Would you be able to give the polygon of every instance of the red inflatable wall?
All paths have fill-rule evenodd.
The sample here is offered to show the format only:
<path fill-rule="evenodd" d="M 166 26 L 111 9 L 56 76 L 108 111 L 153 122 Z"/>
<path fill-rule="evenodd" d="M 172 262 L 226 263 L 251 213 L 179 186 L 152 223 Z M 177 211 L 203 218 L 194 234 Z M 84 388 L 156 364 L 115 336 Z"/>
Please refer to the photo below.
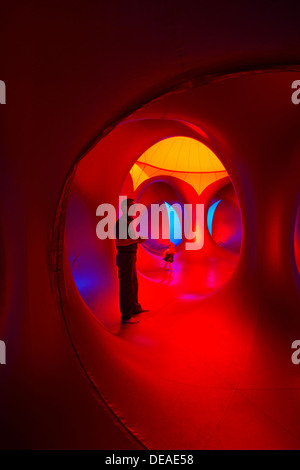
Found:
<path fill-rule="evenodd" d="M 281 5 L 255 2 L 247 5 L 234 1 L 234 16 L 223 3 L 202 5 L 168 1 L 154 8 L 153 2 L 108 3 L 89 1 L 72 4 L 28 1 L 13 8 L 8 3 L 1 14 L 1 78 L 7 86 L 6 104 L 1 106 L 0 162 L 2 178 L 0 206 L 1 216 L 1 296 L 0 339 L 6 343 L 6 364 L 0 364 L 1 449 L 63 449 L 300 449 L 299 367 L 291 361 L 293 341 L 299 339 L 300 282 L 295 253 L 299 233 L 296 217 L 299 204 L 299 108 L 291 100 L 293 82 L 300 79 L 297 5 L 288 2 Z M 223 261 L 220 279 L 217 267 L 197 261 L 201 273 L 197 275 L 194 262 L 179 272 L 175 287 L 167 276 L 161 283 L 140 274 L 140 298 L 150 310 L 137 324 L 120 326 L 115 248 L 111 240 L 96 239 L 96 207 L 104 201 L 116 205 L 126 176 L 139 156 L 156 141 L 180 134 L 203 141 L 220 158 L 230 177 L 239 203 L 242 225 L 242 246 L 238 257 L 210 240 L 206 254 Z M 76 245 L 78 240 L 85 244 L 91 270 L 85 298 L 80 293 L 71 271 L 80 260 Z M 227 257 L 233 257 L 234 269 L 227 271 Z M 94 281 L 98 295 L 89 295 L 88 289 Z M 210 202 L 212 194 L 203 195 Z"/>

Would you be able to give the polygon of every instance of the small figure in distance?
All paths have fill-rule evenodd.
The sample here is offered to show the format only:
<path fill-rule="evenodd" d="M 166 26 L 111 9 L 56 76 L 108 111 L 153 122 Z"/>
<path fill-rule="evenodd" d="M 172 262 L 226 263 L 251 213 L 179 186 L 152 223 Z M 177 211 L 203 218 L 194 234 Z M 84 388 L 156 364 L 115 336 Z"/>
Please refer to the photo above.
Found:
<path fill-rule="evenodd" d="M 142 309 L 142 308 L 138 301 L 138 281 L 136 269 L 136 261 L 138 244 L 146 242 L 146 238 L 137 237 L 132 228 L 131 222 L 133 221 L 133 217 L 129 216 L 128 213 L 129 208 L 134 205 L 134 199 L 128 198 L 122 201 L 121 206 L 122 214 L 115 224 L 115 232 L 117 253 L 116 262 L 118 268 L 119 286 L 119 300 L 121 315 L 121 322 L 131 324 L 138 323 L 134 315 L 147 311 Z M 122 228 L 124 229 L 125 237 L 121 238 Z"/>
<path fill-rule="evenodd" d="M 167 265 L 172 272 L 173 270 L 172 265 L 174 258 L 175 253 L 176 255 L 175 248 L 175 244 L 173 243 L 169 243 L 168 248 L 163 254 L 163 260 L 165 261 L 164 270 L 167 270 Z"/>

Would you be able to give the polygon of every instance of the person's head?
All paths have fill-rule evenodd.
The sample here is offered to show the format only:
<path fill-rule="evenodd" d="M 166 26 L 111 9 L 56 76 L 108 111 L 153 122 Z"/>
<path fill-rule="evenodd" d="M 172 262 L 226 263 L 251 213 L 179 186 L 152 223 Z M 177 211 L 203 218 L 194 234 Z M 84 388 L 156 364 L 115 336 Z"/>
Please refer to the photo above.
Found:
<path fill-rule="evenodd" d="M 130 207 L 134 204 L 134 199 L 130 198 L 126 198 L 122 201 L 121 206 L 121 210 L 123 215 L 128 215 L 128 211 Z"/>
<path fill-rule="evenodd" d="M 173 243 L 169 243 L 169 245 L 168 245 L 170 250 L 173 251 L 175 251 L 175 244 Z"/>

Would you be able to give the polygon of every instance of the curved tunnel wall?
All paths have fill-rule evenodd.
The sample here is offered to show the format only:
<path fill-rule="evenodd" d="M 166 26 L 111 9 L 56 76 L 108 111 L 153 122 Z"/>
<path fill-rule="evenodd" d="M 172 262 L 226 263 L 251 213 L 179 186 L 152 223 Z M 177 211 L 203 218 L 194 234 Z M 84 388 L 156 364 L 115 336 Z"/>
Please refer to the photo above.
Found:
<path fill-rule="evenodd" d="M 257 136 L 257 146 L 248 147 L 248 127 L 241 138 L 242 122 L 240 112 L 229 124 L 227 113 L 222 119 L 215 98 L 215 113 L 212 112 L 211 97 L 219 93 L 223 95 L 227 88 L 242 91 L 252 85 L 257 94 L 261 86 L 266 87 L 269 77 L 253 77 L 249 76 L 190 91 L 187 95 L 167 97 L 144 111 L 138 111 L 135 118 L 152 116 L 151 126 L 155 126 L 154 118 L 172 103 L 172 109 L 177 109 L 178 117 L 187 120 L 188 113 L 196 125 L 201 126 L 213 148 L 218 149 L 238 194 L 244 226 L 243 247 L 238 267 L 229 282 L 217 293 L 204 300 L 189 293 L 172 303 L 166 298 L 162 314 L 153 309 L 153 314 L 141 322 L 139 330 L 125 331 L 115 325 L 109 325 L 109 330 L 115 333 L 113 337 L 103 331 L 79 301 L 76 308 L 78 295 L 68 273 L 68 266 L 64 264 L 66 294 L 63 298 L 64 310 L 70 332 L 85 368 L 92 371 L 93 381 L 121 415 L 150 446 L 158 446 L 161 441 L 166 448 L 186 446 L 190 443 L 199 447 L 213 445 L 211 440 L 198 442 L 199 432 L 213 430 L 223 436 L 233 426 L 240 427 L 240 417 L 236 416 L 235 401 L 242 402 L 244 417 L 255 412 L 251 433 L 259 432 L 253 447 L 261 445 L 265 435 L 260 433 L 262 420 L 259 409 L 267 409 L 270 417 L 279 423 L 276 393 L 252 395 L 252 387 L 269 387 L 272 391 L 283 382 L 287 384 L 295 380 L 295 371 L 289 361 L 282 365 L 280 377 L 277 367 L 298 319 L 296 312 L 290 314 L 285 337 L 276 325 L 282 324 L 281 310 L 272 305 L 272 324 L 266 322 L 265 297 L 267 291 L 274 288 L 274 262 L 277 269 L 285 272 L 289 280 L 290 297 L 298 303 L 298 292 L 292 276 L 292 259 L 274 256 L 278 248 L 274 230 L 283 230 L 277 221 L 282 215 L 279 207 L 266 215 L 265 207 L 261 207 L 258 189 L 265 195 L 266 182 L 270 169 L 267 163 L 262 168 L 261 187 L 257 175 L 258 160 L 253 161 L 253 153 L 262 155 L 269 147 L 262 145 L 262 135 Z M 103 139 L 81 163 L 83 172 L 77 186 L 86 179 L 89 195 L 97 205 L 100 200 L 116 201 L 124 178 L 142 149 L 147 147 L 153 138 L 146 124 L 141 134 L 141 122 L 136 120 L 116 128 L 116 133 L 136 127 L 139 131 L 137 140 L 131 139 L 135 134 L 123 134 L 138 150 L 135 155 L 129 148 L 127 156 L 111 147 L 115 144 L 127 149 L 113 132 Z M 175 423 L 173 432 L 162 427 L 161 433 L 153 435 L 156 424 L 155 413 L 150 417 L 146 411 L 147 407 L 155 406 L 168 422 L 172 408 L 166 399 L 171 396 L 168 387 L 157 378 L 158 362 L 163 369 L 162 375 L 172 381 L 179 370 L 182 380 L 172 390 L 175 398 L 187 392 L 189 398 L 184 406 L 184 416 L 179 434 Z M 135 396 L 131 385 L 127 385 L 121 398 L 116 391 L 122 382 L 122 375 L 116 380 L 115 369 L 119 369 L 125 349 L 127 370 L 133 384 L 141 390 L 140 377 L 149 391 L 160 387 L 155 400 L 147 393 L 139 399 L 138 414 L 131 405 Z M 201 379 L 190 372 L 191 357 L 198 361 L 208 361 L 211 368 L 230 383 L 227 397 L 221 398 L 222 383 L 214 385 L 201 367 Z M 217 411 L 218 403 L 226 408 L 234 395 L 235 399 L 227 414 L 228 419 L 221 431 L 215 428 L 219 415 Z M 275 447 L 283 438 L 278 428 L 270 425 L 266 434 Z M 110 161 L 113 154 L 123 176 L 109 179 L 106 174 L 111 170 Z M 190 381 L 196 386 L 198 398 L 203 397 L 197 406 L 185 388 Z M 208 400 L 203 386 L 207 379 L 216 392 L 215 399 Z M 105 280 L 115 286 L 114 309 L 117 308 L 117 282 L 115 272 L 109 272 L 110 280 Z M 185 363 L 175 369 L 170 358 L 184 353 Z M 200 113 L 196 109 L 196 97 L 203 104 L 204 94 L 210 106 Z M 263 355 L 269 367 L 268 377 L 257 365 Z M 110 267 L 114 262 L 115 250 L 107 245 L 106 254 Z M 101 156 L 102 177 L 100 185 L 97 169 L 100 154 L 106 156 L 106 165 Z M 204 413 L 202 406 L 205 402 L 210 417 L 199 421 L 197 417 Z M 109 364 L 96 360 L 109 352 L 112 358 Z M 250 437 L 246 431 L 238 443 L 242 448 Z M 263 332 L 264 342 L 257 340 L 257 331 Z M 286 290 L 286 279 L 283 285 L 277 284 L 277 289 Z M 206 335 L 202 339 L 199 347 L 199 331 Z M 146 291 L 141 281 L 142 295 L 146 298 Z M 250 407 L 243 401 L 245 396 L 251 401 Z M 169 354 L 163 354 L 167 341 Z M 220 367 L 218 359 L 222 351 L 223 357 Z M 189 325 L 183 331 L 182 320 Z M 184 312 L 184 318 L 173 313 Z M 162 291 L 158 287 L 156 292 L 158 297 Z M 270 351 L 276 351 L 276 361 Z M 272 201 L 264 198 L 266 206 Z M 179 347 L 178 338 L 184 338 Z M 212 353 L 211 344 L 217 344 Z M 169 336 L 170 323 L 174 324 Z M 252 106 L 248 103 L 247 114 Z M 171 128 L 174 123 L 166 122 Z M 143 369 L 147 362 L 147 372 Z M 232 369 L 229 374 L 228 363 Z M 255 186 L 250 183 L 255 179 Z M 100 378 L 106 376 L 105 382 Z"/>
<path fill-rule="evenodd" d="M 242 230 L 240 210 L 238 202 L 232 184 L 229 184 L 216 193 L 215 193 L 209 209 L 211 208 L 211 212 L 208 216 L 210 219 L 210 232 L 213 239 L 217 244 L 234 253 L 239 253 L 241 248 L 242 240 Z"/>
<path fill-rule="evenodd" d="M 179 170 L 179 158 L 186 168 L 198 168 L 206 171 L 197 173 L 179 173 L 180 179 L 176 178 L 177 172 L 159 170 L 159 175 L 144 181 L 133 191 L 130 174 L 122 174 L 124 182 L 120 187 L 115 184 L 117 163 L 116 155 L 123 159 L 126 153 L 130 162 L 139 156 L 129 150 L 133 146 L 140 145 L 142 141 L 140 126 L 146 130 L 153 143 L 166 126 L 167 137 L 172 133 L 180 130 L 181 134 L 191 135 L 189 124 L 174 120 L 168 121 L 145 119 L 141 122 L 135 121 L 123 124 L 112 132 L 107 141 L 100 141 L 96 148 L 78 166 L 72 186 L 67 209 L 66 226 L 66 245 L 70 267 L 77 287 L 85 302 L 103 324 L 109 328 L 115 329 L 120 315 L 115 299 L 118 299 L 114 241 L 110 240 L 98 240 L 95 236 L 95 228 L 99 219 L 95 217 L 97 207 L 100 204 L 118 200 L 118 196 L 122 194 L 133 196 L 140 202 L 147 205 L 164 202 L 186 204 L 208 203 L 204 194 L 206 187 L 215 186 L 216 180 L 223 181 L 227 173 L 216 157 L 202 144 L 195 148 L 196 164 L 189 160 L 190 141 L 185 142 L 186 152 L 182 147 L 184 139 L 179 136 L 180 155 L 176 149 L 176 144 L 172 138 L 171 149 L 175 152 L 172 160 L 169 145 L 162 153 L 161 159 L 169 158 L 169 168 L 174 160 Z M 176 256 L 179 262 L 174 266 L 179 268 L 178 276 L 174 275 L 174 279 L 168 279 L 167 283 L 179 291 L 204 295 L 218 289 L 230 276 L 234 270 L 237 260 L 222 253 L 223 265 L 213 267 L 208 259 L 218 259 L 219 254 L 216 246 L 211 241 L 205 224 L 204 249 L 191 252 L 186 251 L 179 245 Z M 139 247 L 138 270 L 148 282 L 165 283 L 166 277 L 162 271 L 161 255 L 168 245 L 169 240 L 155 243 L 151 240 L 145 243 L 149 245 L 151 251 Z M 114 162 L 106 174 L 102 167 L 102 157 L 106 153 Z M 106 196 L 104 187 L 106 179 L 110 187 Z M 189 262 L 185 278 L 183 262 Z M 128 149 L 124 144 L 124 140 L 132 142 Z M 203 132 L 199 128 L 198 138 L 203 139 Z M 184 179 L 191 178 L 195 188 Z M 149 284 L 147 290 L 156 288 Z M 156 161 L 159 153 L 154 150 Z M 173 290 L 172 297 L 176 299 L 176 294 Z M 195 147 L 197 141 L 193 139 L 192 143 Z M 151 157 L 146 157 L 148 161 L 152 163 Z M 203 193 L 198 195 L 199 187 Z M 118 201 L 115 207 L 118 213 Z M 222 229 L 217 221 L 215 225 Z M 156 246 L 157 253 L 152 252 Z M 194 137 L 196 126 L 192 133 Z M 200 151 L 204 151 L 203 158 Z M 160 145 L 165 143 L 162 139 Z"/>
<path fill-rule="evenodd" d="M 5 5 L 2 12 L 1 39 L 8 46 L 2 51 L 2 71 L 8 86 L 9 107 L 2 108 L 5 130 L 1 138 L 2 197 L 0 201 L 3 231 L 5 289 L 1 319 L 1 336 L 9 346 L 10 368 L 1 369 L 1 406 L 3 429 L 2 446 L 8 448 L 141 448 L 141 441 L 135 440 L 114 413 L 107 414 L 108 405 L 117 403 L 112 382 L 119 365 L 118 344 L 105 340 L 106 334 L 91 321 L 91 330 L 85 330 L 88 311 L 74 290 L 66 268 L 62 279 L 56 245 L 51 244 L 57 204 L 70 169 L 97 138 L 142 105 L 192 78 L 186 87 L 210 82 L 206 76 L 272 67 L 283 70 L 299 63 L 298 14 L 286 4 L 272 6 L 272 22 L 268 3 L 235 4 L 236 17 L 228 14 L 228 6 L 211 4 L 202 7 L 200 28 L 197 2 L 188 9 L 181 2 L 161 5 L 160 16 L 153 7 L 135 3 L 117 10 L 113 4 L 86 2 L 82 4 L 51 6 L 44 3 L 37 8 L 28 8 L 28 4 Z M 261 75 L 214 87 L 214 93 L 202 97 L 201 112 L 178 99 L 175 107 L 151 108 L 152 117 L 178 117 L 197 124 L 211 135 L 235 184 L 243 218 L 244 236 L 242 257 L 231 286 L 201 304 L 202 312 L 217 313 L 220 304 L 227 306 L 228 315 L 238 312 L 226 330 L 240 333 L 241 340 L 231 357 L 222 355 L 227 379 L 240 364 L 242 372 L 235 393 L 227 392 L 232 399 L 221 422 L 217 415 L 221 400 L 211 403 L 216 419 L 212 426 L 199 429 L 212 439 L 184 442 L 176 424 L 178 446 L 218 448 L 299 448 L 298 371 L 290 363 L 289 345 L 299 327 L 299 289 L 291 264 L 292 242 L 286 228 L 290 226 L 299 184 L 298 111 L 290 102 L 290 82 L 299 78 L 299 67 L 293 67 L 296 73 Z M 104 406 L 97 389 L 84 373 L 100 346 L 104 355 L 114 358 L 115 372 L 105 369 L 105 361 L 98 361 L 98 387 L 110 398 Z M 59 302 L 56 277 L 70 287 L 69 304 L 64 297 L 63 307 L 69 322 L 66 330 Z M 215 366 L 221 361 L 215 338 L 212 345 L 204 341 Z M 117 162 L 121 175 L 129 170 L 131 162 L 125 157 Z M 151 384 L 148 397 L 151 406 L 154 390 L 163 399 L 160 388 Z M 97 333 L 91 355 L 84 349 L 92 347 L 90 334 L 94 329 Z M 109 169 L 107 155 L 102 155 L 103 173 Z M 174 345 L 177 369 L 182 370 L 183 365 Z M 142 371 L 132 362 L 128 370 Z M 127 357 L 134 358 L 134 350 L 128 348 Z M 79 332 L 79 321 L 84 318 L 83 329 Z M 181 331 L 191 339 L 189 328 Z M 75 350 L 87 353 L 85 357 L 75 354 Z M 171 445 L 161 439 L 158 446 Z M 17 81 L 21 71 L 26 79 Z M 163 427 L 164 436 L 168 436 L 168 427 Z M 178 34 L 176 42 L 172 24 Z M 250 332 L 248 342 L 243 334 Z M 178 40 L 183 53 L 178 53 Z M 199 333 L 193 339 L 199 343 Z"/>

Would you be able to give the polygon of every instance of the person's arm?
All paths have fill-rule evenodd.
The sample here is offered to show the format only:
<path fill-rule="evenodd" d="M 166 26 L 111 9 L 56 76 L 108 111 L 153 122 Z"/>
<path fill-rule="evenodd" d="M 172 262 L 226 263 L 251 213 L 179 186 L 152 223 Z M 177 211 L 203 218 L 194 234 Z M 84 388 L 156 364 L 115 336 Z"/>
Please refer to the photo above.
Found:
<path fill-rule="evenodd" d="M 119 238 L 119 229 L 120 219 L 116 222 L 114 230 L 115 236 L 116 246 L 129 246 L 138 243 L 144 243 L 146 240 L 146 238 L 136 237 L 138 238 L 132 238 L 129 236 L 128 236 L 125 238 Z M 127 236 L 128 234 L 128 226 L 127 228 Z M 121 222 L 124 224 L 124 221 Z M 124 230 L 124 225 L 123 228 Z"/>

